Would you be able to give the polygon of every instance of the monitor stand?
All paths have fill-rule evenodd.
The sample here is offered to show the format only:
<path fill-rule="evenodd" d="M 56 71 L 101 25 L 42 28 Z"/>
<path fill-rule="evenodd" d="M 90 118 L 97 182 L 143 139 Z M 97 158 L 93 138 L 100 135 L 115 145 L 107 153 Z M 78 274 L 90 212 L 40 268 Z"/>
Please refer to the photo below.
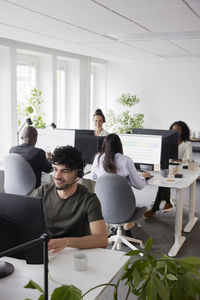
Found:
<path fill-rule="evenodd" d="M 14 266 L 11 264 L 7 262 L 1 261 L 0 262 L 0 278 L 3 278 L 11 274 L 14 270 Z"/>

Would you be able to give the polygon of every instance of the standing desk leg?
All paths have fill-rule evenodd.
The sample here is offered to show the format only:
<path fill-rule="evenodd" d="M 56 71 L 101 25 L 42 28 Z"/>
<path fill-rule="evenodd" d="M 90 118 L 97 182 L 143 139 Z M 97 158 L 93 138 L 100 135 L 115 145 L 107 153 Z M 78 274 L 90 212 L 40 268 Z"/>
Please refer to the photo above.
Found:
<path fill-rule="evenodd" d="M 185 237 L 181 235 L 182 231 L 182 225 L 183 207 L 183 189 L 177 189 L 176 192 L 177 195 L 176 199 L 177 199 L 176 203 L 176 207 L 175 226 L 175 242 L 168 254 L 168 255 L 172 257 L 177 255 L 178 252 L 182 246 L 186 238 Z"/>
<path fill-rule="evenodd" d="M 196 201 L 196 180 L 191 184 L 190 188 L 189 203 L 189 220 L 184 229 L 184 232 L 190 232 L 195 224 L 197 222 L 198 218 L 194 216 Z"/>

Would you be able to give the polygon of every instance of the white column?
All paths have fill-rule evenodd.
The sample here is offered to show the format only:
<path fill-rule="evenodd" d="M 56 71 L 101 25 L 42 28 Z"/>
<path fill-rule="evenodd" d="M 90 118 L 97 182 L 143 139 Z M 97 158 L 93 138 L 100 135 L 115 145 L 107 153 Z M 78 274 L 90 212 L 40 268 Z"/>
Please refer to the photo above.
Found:
<path fill-rule="evenodd" d="M 16 131 L 17 133 L 17 108 L 16 85 L 16 51 L 15 47 L 9 48 L 11 47 L 0 47 L 0 142 L 0 154 L 7 154 L 11 146 L 17 143 Z"/>
<path fill-rule="evenodd" d="M 90 124 L 90 59 L 89 57 L 85 57 L 80 59 L 80 100 L 79 117 L 80 121 L 79 126 L 81 129 L 88 128 L 89 128 Z"/>

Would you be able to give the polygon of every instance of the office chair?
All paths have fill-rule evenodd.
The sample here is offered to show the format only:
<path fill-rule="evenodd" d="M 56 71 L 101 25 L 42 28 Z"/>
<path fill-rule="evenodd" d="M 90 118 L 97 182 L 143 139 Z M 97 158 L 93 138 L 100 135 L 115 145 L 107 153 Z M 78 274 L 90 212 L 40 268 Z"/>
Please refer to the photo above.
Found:
<path fill-rule="evenodd" d="M 100 177 L 97 181 L 95 187 L 95 192 L 99 199 L 101 203 L 103 216 L 106 223 L 112 225 L 117 228 L 117 233 L 109 238 L 108 241 L 110 243 L 114 242 L 112 250 L 116 249 L 119 250 L 121 249 L 121 243 L 123 243 L 130 248 L 134 250 L 138 249 L 129 242 L 139 243 L 143 249 L 143 244 L 142 240 L 140 240 L 122 235 L 122 226 L 129 222 L 135 221 L 141 217 L 144 213 L 146 211 L 146 207 L 135 207 L 135 197 L 131 187 L 126 180 L 122 177 L 116 174 L 107 174 Z"/>
<path fill-rule="evenodd" d="M 12 154 L 7 155 L 4 160 L 4 189 L 6 193 L 16 194 L 23 195 L 27 195 L 31 193 L 35 187 L 36 185 L 36 177 L 34 172 L 30 164 L 20 155 L 15 153 L 10 153 Z"/>

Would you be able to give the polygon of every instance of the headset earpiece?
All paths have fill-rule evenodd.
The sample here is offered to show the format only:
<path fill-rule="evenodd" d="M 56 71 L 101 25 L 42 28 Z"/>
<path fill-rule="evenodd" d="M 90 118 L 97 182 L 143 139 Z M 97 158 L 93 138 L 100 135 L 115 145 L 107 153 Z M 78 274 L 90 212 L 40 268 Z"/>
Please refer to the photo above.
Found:
<path fill-rule="evenodd" d="M 84 172 L 82 170 L 77 172 L 77 177 L 82 178 L 84 176 Z"/>

